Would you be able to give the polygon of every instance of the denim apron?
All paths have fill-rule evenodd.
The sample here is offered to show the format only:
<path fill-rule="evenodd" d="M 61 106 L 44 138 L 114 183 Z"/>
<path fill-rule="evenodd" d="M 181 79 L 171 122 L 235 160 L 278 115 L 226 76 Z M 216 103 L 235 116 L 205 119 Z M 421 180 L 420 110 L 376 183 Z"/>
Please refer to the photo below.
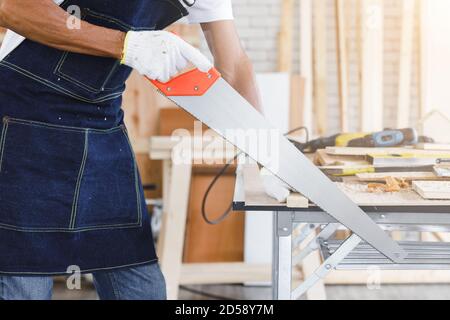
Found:
<path fill-rule="evenodd" d="M 121 65 L 118 60 L 61 51 L 27 40 L 0 62 L 0 184 L 0 273 L 22 275 L 65 274 L 68 269 L 88 272 L 140 265 L 155 262 L 156 256 L 142 187 L 134 156 L 123 121 L 121 102 L 126 80 L 131 72 L 131 68 Z M 161 30 L 188 13 L 178 0 L 67 0 L 61 5 L 65 10 L 74 5 L 80 7 L 82 19 L 96 25 L 123 31 L 136 30 Z"/>

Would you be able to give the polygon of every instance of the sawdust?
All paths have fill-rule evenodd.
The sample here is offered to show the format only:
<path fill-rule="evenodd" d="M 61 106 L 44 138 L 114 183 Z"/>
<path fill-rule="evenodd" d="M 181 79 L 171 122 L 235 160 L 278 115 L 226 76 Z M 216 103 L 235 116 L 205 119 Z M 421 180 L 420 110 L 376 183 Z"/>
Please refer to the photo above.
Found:
<path fill-rule="evenodd" d="M 389 176 L 385 178 L 385 183 L 371 183 L 367 185 L 367 192 L 372 193 L 380 192 L 383 193 L 392 193 L 399 192 L 406 189 L 410 189 L 411 187 L 409 183 L 404 179 L 400 179 Z"/>
<path fill-rule="evenodd" d="M 352 201 L 361 206 L 414 206 L 412 205 L 422 206 L 448 205 L 449 201 L 441 200 L 428 200 L 424 199 L 410 187 L 402 189 L 398 192 L 386 192 L 383 190 L 379 189 L 372 192 L 368 192 L 368 184 L 359 182 L 341 182 L 336 183 L 340 190 L 344 192 Z M 379 184 L 384 186 L 386 184 Z"/>

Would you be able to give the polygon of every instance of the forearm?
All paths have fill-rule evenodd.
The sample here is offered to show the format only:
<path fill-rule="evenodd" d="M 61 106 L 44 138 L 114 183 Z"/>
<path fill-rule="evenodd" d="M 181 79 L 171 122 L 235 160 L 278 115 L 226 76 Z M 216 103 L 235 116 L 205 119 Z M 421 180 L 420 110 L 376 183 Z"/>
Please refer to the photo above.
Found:
<path fill-rule="evenodd" d="M 236 60 L 233 64 L 220 62 L 222 61 L 217 61 L 216 66 L 219 71 L 223 75 L 224 79 L 255 107 L 258 111 L 262 112 L 261 102 L 252 64 L 248 57 L 243 53 L 241 58 Z"/>
<path fill-rule="evenodd" d="M 258 111 L 262 112 L 262 108 L 258 89 L 251 61 L 247 56 L 242 47 L 235 29 L 233 21 L 222 21 L 202 24 L 202 28 L 215 61 L 215 65 L 225 80 L 255 107 Z"/>
<path fill-rule="evenodd" d="M 76 29 L 68 29 L 67 22 L 69 18 L 73 19 L 70 15 L 58 6 L 51 0 L 23 0 L 19 1 L 15 0 L 0 0 L 0 26 L 10 29 L 32 40 L 54 48 L 67 51 L 99 56 L 109 57 L 120 59 L 122 54 L 125 36 L 123 32 L 93 25 L 80 20 L 80 28 Z"/>

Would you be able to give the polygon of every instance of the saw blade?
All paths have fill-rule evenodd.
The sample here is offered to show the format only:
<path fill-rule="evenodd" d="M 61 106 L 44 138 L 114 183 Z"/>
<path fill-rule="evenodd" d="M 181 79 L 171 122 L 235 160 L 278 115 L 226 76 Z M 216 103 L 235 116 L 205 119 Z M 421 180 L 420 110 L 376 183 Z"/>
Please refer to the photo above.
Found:
<path fill-rule="evenodd" d="M 309 199 L 326 212 L 394 262 L 400 262 L 405 258 L 406 254 L 402 248 L 363 211 L 352 201 L 303 154 L 285 138 L 281 132 L 271 124 L 222 78 L 219 78 L 202 96 L 169 96 L 168 98 L 216 132 L 251 158 L 266 168 L 276 176 Z M 265 133 L 268 140 L 255 142 L 260 146 L 268 143 L 277 150 L 277 154 L 267 155 L 247 139 L 242 136 Z"/>

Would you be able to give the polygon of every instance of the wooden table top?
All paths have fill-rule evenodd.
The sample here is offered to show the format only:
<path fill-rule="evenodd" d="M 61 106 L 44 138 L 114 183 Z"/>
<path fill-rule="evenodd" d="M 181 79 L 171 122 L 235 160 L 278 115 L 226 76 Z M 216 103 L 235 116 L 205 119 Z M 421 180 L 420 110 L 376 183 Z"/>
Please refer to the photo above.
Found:
<path fill-rule="evenodd" d="M 407 211 L 416 210 L 427 212 L 446 212 L 450 213 L 450 201 L 444 200 L 428 200 L 424 199 L 413 190 L 409 189 L 394 193 L 384 193 L 380 192 L 374 193 L 367 192 L 367 184 L 358 182 L 354 180 L 350 179 L 346 182 L 336 182 L 339 188 L 353 201 L 358 205 L 367 211 Z M 236 184 L 235 197 L 235 206 L 245 210 L 265 211 L 286 210 L 308 210 L 312 211 L 320 209 L 311 202 L 309 208 L 288 208 L 286 203 L 279 203 L 265 192 L 262 181 L 259 174 L 259 169 L 257 165 L 244 165 L 238 173 Z"/>

